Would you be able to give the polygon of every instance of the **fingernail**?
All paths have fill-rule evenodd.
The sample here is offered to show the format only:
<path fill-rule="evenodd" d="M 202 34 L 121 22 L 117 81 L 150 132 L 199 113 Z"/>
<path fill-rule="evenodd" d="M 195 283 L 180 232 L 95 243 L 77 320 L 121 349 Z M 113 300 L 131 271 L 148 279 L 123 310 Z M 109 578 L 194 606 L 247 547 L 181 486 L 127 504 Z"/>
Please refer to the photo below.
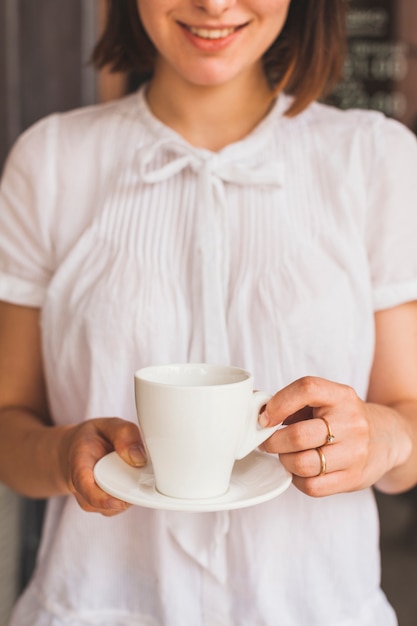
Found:
<path fill-rule="evenodd" d="M 122 511 L 126 509 L 128 505 L 127 504 L 127 503 L 118 499 L 111 498 L 106 501 L 106 508 L 117 511 Z"/>
<path fill-rule="evenodd" d="M 260 425 L 263 427 L 265 427 L 269 425 L 270 419 L 267 413 L 266 408 L 260 415 L 258 420 Z"/>
<path fill-rule="evenodd" d="M 144 449 L 140 446 L 133 446 L 129 448 L 129 456 L 132 462 L 135 466 L 141 466 L 145 465 L 146 461 L 146 457 Z"/>

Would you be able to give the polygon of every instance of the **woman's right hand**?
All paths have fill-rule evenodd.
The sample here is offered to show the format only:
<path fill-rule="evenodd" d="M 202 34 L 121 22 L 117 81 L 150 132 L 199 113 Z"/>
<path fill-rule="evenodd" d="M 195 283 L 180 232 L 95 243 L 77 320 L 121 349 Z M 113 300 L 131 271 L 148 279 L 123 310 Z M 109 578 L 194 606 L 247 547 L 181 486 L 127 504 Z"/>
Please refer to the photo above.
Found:
<path fill-rule="evenodd" d="M 96 512 L 108 516 L 112 516 L 124 511 L 131 505 L 113 497 L 103 491 L 95 482 L 93 472 L 94 467 L 98 460 L 110 452 L 115 450 L 125 462 L 135 467 L 142 467 L 146 462 L 146 455 L 137 424 L 114 417 L 92 419 L 73 426 L 63 427 L 59 450 L 60 468 L 65 484 L 65 490 L 72 493 L 83 510 L 90 512 Z"/>
<path fill-rule="evenodd" d="M 40 313 L 39 309 L 0 302 L 0 481 L 15 491 L 30 498 L 47 498 L 53 496 L 73 494 L 83 510 L 99 512 L 105 515 L 113 515 L 125 510 L 129 505 L 108 495 L 97 486 L 94 480 L 93 470 L 95 463 L 102 457 L 114 449 L 129 464 L 137 467 L 145 464 L 145 455 L 138 427 L 135 423 L 114 417 L 93 419 L 73 425 L 53 425 L 49 412 L 44 377 L 40 330 Z"/>

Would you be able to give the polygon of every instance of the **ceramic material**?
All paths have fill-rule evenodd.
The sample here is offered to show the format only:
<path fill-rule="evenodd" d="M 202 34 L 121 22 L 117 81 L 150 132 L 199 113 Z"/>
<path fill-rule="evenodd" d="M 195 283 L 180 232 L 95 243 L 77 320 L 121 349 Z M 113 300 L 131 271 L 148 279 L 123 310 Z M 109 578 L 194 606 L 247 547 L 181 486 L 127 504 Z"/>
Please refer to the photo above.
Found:
<path fill-rule="evenodd" d="M 137 371 L 135 375 L 135 392 L 138 421 L 154 471 L 158 491 L 171 497 L 189 499 L 217 497 L 228 491 L 235 460 L 243 458 L 269 437 L 278 428 L 260 428 L 258 424 L 259 410 L 271 397 L 261 391 L 253 392 L 253 380 L 251 374 L 239 368 L 227 366 L 203 364 L 177 364 L 150 367 Z"/>
<path fill-rule="evenodd" d="M 130 503 L 150 508 L 183 511 L 207 512 L 212 511 L 229 510 L 247 507 L 267 501 L 283 493 L 291 485 L 292 476 L 285 469 L 275 455 L 269 455 L 258 451 L 254 451 L 243 459 L 236 462 L 233 469 L 229 490 L 220 497 L 197 500 L 172 498 L 159 493 L 156 488 L 153 470 L 150 464 L 142 468 L 133 468 L 127 464 L 114 452 L 102 458 L 95 466 L 94 473 L 97 484 L 109 494 Z"/>

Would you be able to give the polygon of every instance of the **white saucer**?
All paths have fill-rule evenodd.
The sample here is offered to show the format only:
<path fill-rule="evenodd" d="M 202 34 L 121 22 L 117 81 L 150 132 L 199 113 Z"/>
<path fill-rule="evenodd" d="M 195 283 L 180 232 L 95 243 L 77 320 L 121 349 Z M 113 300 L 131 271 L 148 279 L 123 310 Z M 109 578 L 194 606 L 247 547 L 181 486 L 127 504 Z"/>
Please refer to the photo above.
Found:
<path fill-rule="evenodd" d="M 227 493 L 215 498 L 193 500 L 172 498 L 164 495 L 156 490 L 153 470 L 150 464 L 142 468 L 134 468 L 124 462 L 115 451 L 99 460 L 94 469 L 95 480 L 102 489 L 111 495 L 129 503 L 155 509 L 204 512 L 236 509 L 250 506 L 264 502 L 278 496 L 288 488 L 292 480 L 292 475 L 284 468 L 275 455 L 271 455 L 258 451 L 254 451 L 242 460 L 236 461 L 232 475 L 230 487 Z"/>

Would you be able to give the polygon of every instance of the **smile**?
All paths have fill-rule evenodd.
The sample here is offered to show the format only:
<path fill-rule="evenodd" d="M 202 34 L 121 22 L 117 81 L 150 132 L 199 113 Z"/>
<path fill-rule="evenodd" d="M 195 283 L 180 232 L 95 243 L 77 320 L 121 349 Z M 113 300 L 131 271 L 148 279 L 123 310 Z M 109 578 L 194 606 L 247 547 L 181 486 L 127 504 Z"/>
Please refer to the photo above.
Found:
<path fill-rule="evenodd" d="M 190 26 L 184 24 L 183 26 L 190 32 L 194 35 L 202 39 L 214 40 L 218 39 L 222 39 L 227 37 L 231 35 L 242 27 L 242 26 L 215 29 L 215 28 L 207 29 L 209 28 L 202 28 Z"/>

